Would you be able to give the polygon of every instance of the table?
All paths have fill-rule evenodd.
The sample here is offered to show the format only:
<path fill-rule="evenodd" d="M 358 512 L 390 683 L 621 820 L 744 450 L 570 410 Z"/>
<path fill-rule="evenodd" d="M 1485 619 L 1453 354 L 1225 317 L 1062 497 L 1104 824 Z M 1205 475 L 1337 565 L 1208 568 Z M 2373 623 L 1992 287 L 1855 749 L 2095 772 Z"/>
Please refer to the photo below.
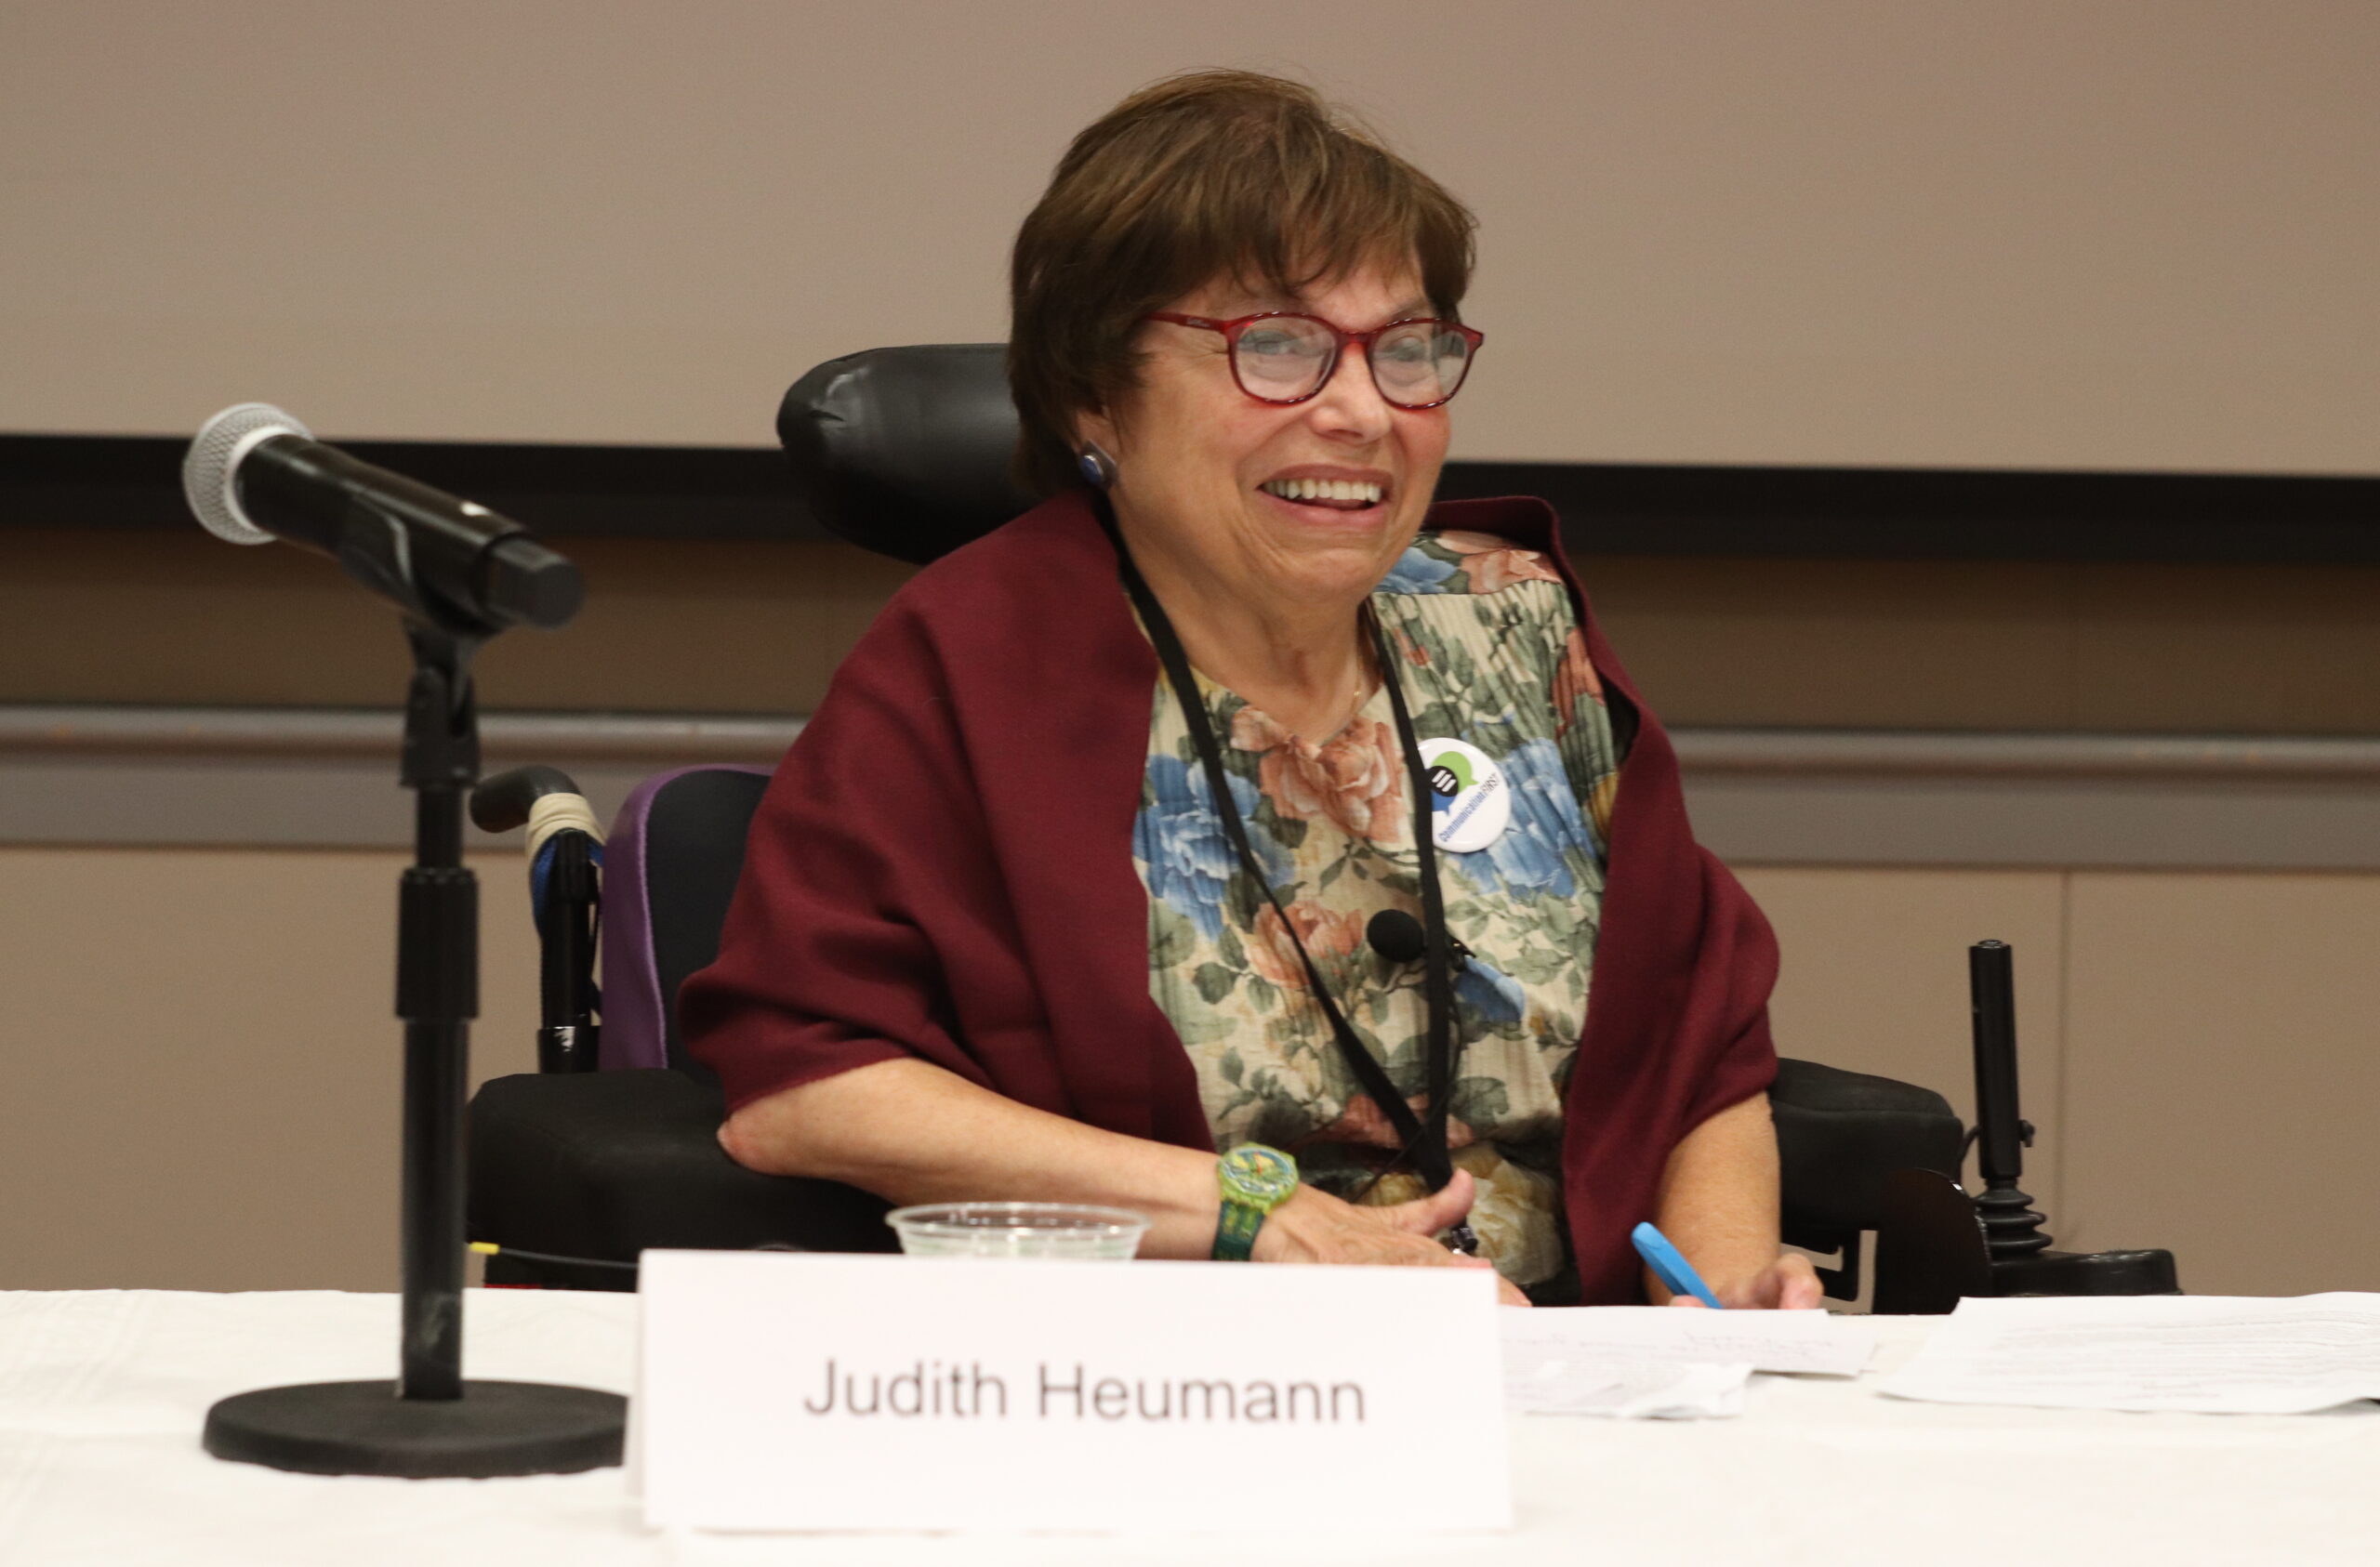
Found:
<path fill-rule="evenodd" d="M 2025 1564 L 2369 1562 L 2380 1557 L 2380 1404 L 2308 1416 L 2206 1416 L 1951 1407 L 1883 1399 L 1874 1381 L 1756 1377 L 1741 1419 L 1672 1424 L 1515 1417 L 1512 1429 L 1519 1526 L 1508 1535 L 1421 1536 L 1394 1532 L 1398 1490 L 1429 1482 L 1426 1453 L 1366 1496 L 1317 1497 L 1313 1537 L 1135 1539 L 1040 1536 L 670 1536 L 643 1531 L 622 1470 L 516 1480 L 421 1481 L 298 1476 L 208 1459 L 197 1444 L 205 1408 L 221 1395 L 263 1384 L 391 1375 L 397 1326 L 394 1297 L 320 1294 L 0 1293 L 0 1563 L 271 1567 L 691 1563 L 1213 1563 L 1219 1560 L 1328 1563 L 1827 1563 Z M 472 1376 L 573 1382 L 627 1391 L 632 1376 L 637 1301 L 630 1296 L 475 1290 L 467 1297 L 467 1364 Z M 1887 1370 L 1924 1340 L 1929 1319 L 1880 1319 Z"/>

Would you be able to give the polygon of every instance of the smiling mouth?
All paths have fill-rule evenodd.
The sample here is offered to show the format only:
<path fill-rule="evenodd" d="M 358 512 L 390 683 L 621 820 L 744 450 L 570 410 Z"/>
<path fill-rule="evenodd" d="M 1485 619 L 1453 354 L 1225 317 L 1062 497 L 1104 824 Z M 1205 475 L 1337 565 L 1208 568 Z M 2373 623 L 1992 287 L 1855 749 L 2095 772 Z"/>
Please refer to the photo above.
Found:
<path fill-rule="evenodd" d="M 1382 485 L 1370 481 L 1302 479 L 1267 481 L 1258 487 L 1265 493 L 1290 503 L 1337 510 L 1365 509 L 1380 504 L 1383 494 Z"/>

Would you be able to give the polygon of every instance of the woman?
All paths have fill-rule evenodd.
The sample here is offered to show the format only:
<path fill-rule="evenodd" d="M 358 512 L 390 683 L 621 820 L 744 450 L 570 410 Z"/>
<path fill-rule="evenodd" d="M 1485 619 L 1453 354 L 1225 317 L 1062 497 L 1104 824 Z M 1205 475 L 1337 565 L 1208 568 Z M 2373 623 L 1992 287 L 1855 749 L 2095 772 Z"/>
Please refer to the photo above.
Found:
<path fill-rule="evenodd" d="M 1024 423 L 1019 467 L 1051 500 L 913 579 L 850 656 L 762 805 L 718 963 L 687 983 L 681 1006 L 690 1047 L 727 1085 L 726 1149 L 751 1168 L 844 1180 L 898 1202 L 1010 1198 L 1116 1204 L 1150 1216 L 1144 1256 L 1497 1267 L 1509 1302 L 1665 1298 L 1631 1255 L 1628 1230 L 1653 1218 L 1731 1305 L 1816 1305 L 1815 1275 L 1778 1245 L 1776 1152 L 1763 1092 L 1775 1068 L 1765 1015 L 1775 946 L 1755 908 L 1686 831 L 1671 749 L 1595 633 L 1540 502 L 1429 504 L 1448 440 L 1448 407 L 1481 339 L 1457 318 L 1472 259 L 1470 214 L 1300 86 L 1246 72 L 1199 72 L 1141 91 L 1078 137 L 1015 244 L 1010 376 Z"/>

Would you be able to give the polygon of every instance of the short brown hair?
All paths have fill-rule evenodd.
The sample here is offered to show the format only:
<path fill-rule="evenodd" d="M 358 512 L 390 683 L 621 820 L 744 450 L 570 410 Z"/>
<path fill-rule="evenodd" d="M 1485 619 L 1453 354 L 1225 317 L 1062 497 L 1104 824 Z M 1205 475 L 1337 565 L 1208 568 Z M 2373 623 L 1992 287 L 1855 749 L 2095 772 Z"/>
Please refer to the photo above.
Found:
<path fill-rule="evenodd" d="M 1456 320 L 1473 264 L 1474 217 L 1448 192 L 1306 85 L 1251 72 L 1214 70 L 1172 76 L 1136 92 L 1077 136 L 1018 234 L 1012 256 L 1008 380 L 1023 421 L 1015 473 L 1036 494 L 1079 483 L 1071 435 L 1077 415 L 1107 407 L 1135 383 L 1139 363 L 1132 346 L 1141 317 L 1223 275 L 1290 295 L 1368 262 L 1414 263 L 1433 310 Z"/>

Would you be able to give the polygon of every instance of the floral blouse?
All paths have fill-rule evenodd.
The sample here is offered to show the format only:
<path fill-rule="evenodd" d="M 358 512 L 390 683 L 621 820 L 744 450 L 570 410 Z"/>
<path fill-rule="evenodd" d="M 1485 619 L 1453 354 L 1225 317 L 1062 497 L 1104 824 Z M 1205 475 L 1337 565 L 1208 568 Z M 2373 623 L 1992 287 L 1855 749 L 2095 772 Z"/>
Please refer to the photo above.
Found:
<path fill-rule="evenodd" d="M 1473 955 L 1456 972 L 1456 1026 L 1462 1047 L 1448 1126 L 1454 1165 L 1474 1174 L 1481 1192 L 1471 1218 L 1485 1254 L 1517 1285 L 1545 1285 L 1569 1273 L 1558 1172 L 1563 1092 L 1586 1016 L 1619 760 L 1607 708 L 1562 581 L 1538 554 L 1486 534 L 1423 533 L 1373 594 L 1420 741 L 1465 740 L 1502 770 L 1513 805 L 1508 829 L 1482 849 L 1437 854 L 1450 931 Z M 1247 888 L 1173 691 L 1159 677 L 1134 842 L 1135 863 L 1148 892 L 1152 993 L 1188 1048 L 1218 1147 L 1257 1140 L 1292 1152 L 1306 1181 L 1351 1200 L 1385 1205 L 1423 1195 L 1421 1179 L 1405 1170 L 1380 1176 L 1398 1147 L 1394 1129 L 1345 1065 L 1279 915 Z M 1375 912 L 1421 909 L 1408 784 L 1386 690 L 1378 690 L 1341 732 L 1316 746 L 1202 676 L 1199 689 L 1224 751 L 1226 781 L 1275 895 L 1352 1027 L 1418 1110 L 1424 1102 L 1427 1017 L 1419 962 L 1394 965 L 1369 949 L 1365 929 Z"/>

